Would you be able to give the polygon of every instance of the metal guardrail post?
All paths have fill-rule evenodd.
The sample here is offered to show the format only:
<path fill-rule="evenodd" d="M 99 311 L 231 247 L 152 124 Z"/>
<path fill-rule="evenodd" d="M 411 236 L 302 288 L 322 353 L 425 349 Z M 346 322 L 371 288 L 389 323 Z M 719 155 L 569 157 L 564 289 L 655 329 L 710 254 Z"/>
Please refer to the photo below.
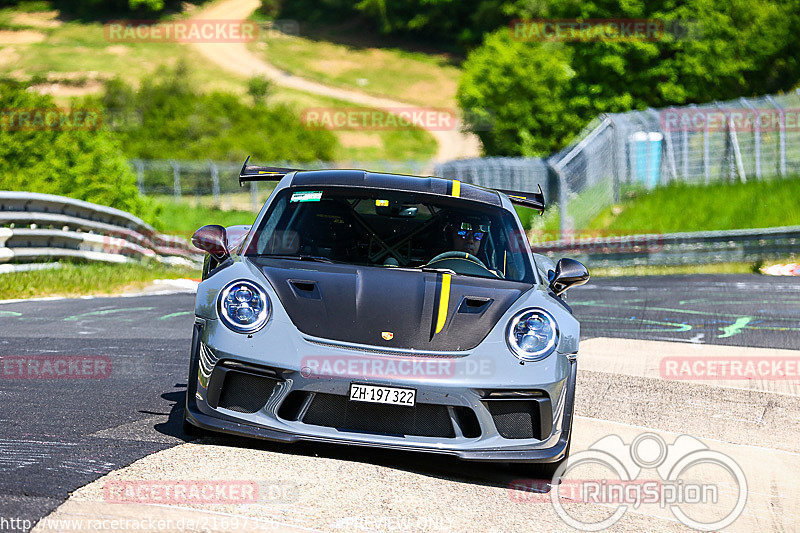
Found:
<path fill-rule="evenodd" d="M 778 170 L 781 177 L 785 176 L 786 172 L 786 143 L 785 120 L 785 113 L 781 105 L 777 103 L 771 95 L 767 95 L 766 98 L 779 112 L 779 165 Z"/>
<path fill-rule="evenodd" d="M 173 169 L 173 192 L 175 200 L 180 200 L 181 196 L 181 188 L 180 167 L 179 163 L 172 161 L 171 165 Z"/>
<path fill-rule="evenodd" d="M 743 105 L 750 109 L 753 114 L 754 119 L 753 123 L 754 131 L 754 151 L 755 175 L 758 180 L 762 179 L 761 164 L 761 152 L 760 117 L 760 113 L 746 98 L 739 98 Z"/>

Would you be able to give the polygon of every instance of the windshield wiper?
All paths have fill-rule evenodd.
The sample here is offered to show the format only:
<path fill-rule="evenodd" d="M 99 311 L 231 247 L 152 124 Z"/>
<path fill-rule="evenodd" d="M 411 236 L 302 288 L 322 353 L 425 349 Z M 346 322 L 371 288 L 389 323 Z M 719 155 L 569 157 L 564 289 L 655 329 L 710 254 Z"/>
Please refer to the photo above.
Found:
<path fill-rule="evenodd" d="M 301 255 L 279 254 L 264 254 L 259 257 L 265 258 L 286 259 L 290 260 L 309 261 L 324 263 L 334 263 L 335 261 L 323 256 Z"/>

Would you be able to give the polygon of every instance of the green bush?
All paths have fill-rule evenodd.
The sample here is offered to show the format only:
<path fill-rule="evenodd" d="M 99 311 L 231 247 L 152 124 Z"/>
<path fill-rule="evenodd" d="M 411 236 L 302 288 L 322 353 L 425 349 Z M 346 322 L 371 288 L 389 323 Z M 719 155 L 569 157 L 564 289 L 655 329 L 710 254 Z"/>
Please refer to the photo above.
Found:
<path fill-rule="evenodd" d="M 576 74 L 570 67 L 571 50 L 557 43 L 538 43 L 534 45 L 512 40 L 507 30 L 501 30 L 488 36 L 483 46 L 475 50 L 469 57 L 465 64 L 457 95 L 458 102 L 483 144 L 484 151 L 489 154 L 509 154 L 531 156 L 545 154 L 557 149 L 582 123 L 582 117 L 577 114 L 570 100 L 570 85 Z"/>
<path fill-rule="evenodd" d="M 63 195 L 125 210 L 138 215 L 144 215 L 150 207 L 138 195 L 134 175 L 131 171 L 118 143 L 105 130 L 93 128 L 88 121 L 80 121 L 81 125 L 73 126 L 60 121 L 45 124 L 36 118 L 45 117 L 48 110 L 54 112 L 53 116 L 70 117 L 64 109 L 58 110 L 51 97 L 26 91 L 24 86 L 14 82 L 0 82 L 0 108 L 3 114 L 0 129 L 0 189 L 29 191 Z M 87 113 L 101 114 L 98 109 L 84 108 Z M 26 112 L 30 118 L 22 118 Z"/>
<path fill-rule="evenodd" d="M 97 102 L 109 112 L 107 128 L 120 138 L 126 154 L 132 158 L 155 159 L 189 159 L 242 161 L 248 154 L 261 161 L 291 160 L 299 162 L 332 159 L 337 143 L 336 139 L 329 131 L 306 129 L 292 108 L 282 104 L 268 105 L 263 98 L 256 98 L 254 105 L 246 105 L 238 95 L 216 92 L 205 94 L 197 91 L 186 68 L 180 65 L 174 70 L 162 69 L 154 76 L 144 81 L 139 89 L 135 90 L 120 80 L 108 82 L 104 96 Z"/>

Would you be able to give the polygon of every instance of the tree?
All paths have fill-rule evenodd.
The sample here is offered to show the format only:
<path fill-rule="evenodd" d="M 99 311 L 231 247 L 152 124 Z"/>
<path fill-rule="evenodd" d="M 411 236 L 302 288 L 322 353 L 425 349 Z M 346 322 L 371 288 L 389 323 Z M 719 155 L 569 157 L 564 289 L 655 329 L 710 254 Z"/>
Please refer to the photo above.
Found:
<path fill-rule="evenodd" d="M 95 123 L 82 119 L 80 113 L 96 113 L 103 119 L 100 109 L 89 107 L 57 108 L 50 97 L 26 91 L 24 86 L 10 82 L 1 82 L 0 87 L 0 107 L 3 111 L 3 119 L 0 128 L 0 189 L 31 191 L 63 195 L 121 209 L 140 215 L 148 207 L 138 195 L 135 178 L 119 146 L 105 130 L 95 127 Z"/>
<path fill-rule="evenodd" d="M 484 44 L 469 54 L 459 90 L 459 103 L 469 116 L 472 109 L 491 108 L 503 119 L 494 130 L 475 132 L 483 139 L 486 153 L 492 155 L 527 155 L 561 148 L 598 114 L 729 99 L 775 92 L 792 88 L 800 77 L 800 62 L 796 53 L 800 46 L 800 13 L 797 0 L 780 4 L 762 0 L 736 0 L 721 3 L 710 0 L 684 0 L 664 4 L 660 2 L 625 2 L 614 0 L 575 3 L 570 0 L 559 0 L 515 13 L 521 18 L 570 19 L 647 19 L 661 21 L 667 31 L 658 39 L 625 41 L 601 40 L 574 42 L 546 43 L 512 39 L 510 29 L 506 27 L 486 36 Z M 564 87 L 554 87 L 554 71 L 540 68 L 556 61 L 572 75 Z M 537 119 L 531 119 L 530 99 L 542 91 L 552 97 L 553 102 L 542 101 Z M 518 133 L 519 143 L 510 142 L 508 132 L 515 123 L 523 130 Z M 536 89 L 525 85 L 544 85 Z"/>
<path fill-rule="evenodd" d="M 570 107 L 568 85 L 576 74 L 570 67 L 571 51 L 558 43 L 539 43 L 532 45 L 512 40 L 508 31 L 502 30 L 488 36 L 484 45 L 471 54 L 465 64 L 457 96 L 458 103 L 483 143 L 485 152 L 489 154 L 542 155 L 558 148 L 581 122 L 580 118 Z"/>

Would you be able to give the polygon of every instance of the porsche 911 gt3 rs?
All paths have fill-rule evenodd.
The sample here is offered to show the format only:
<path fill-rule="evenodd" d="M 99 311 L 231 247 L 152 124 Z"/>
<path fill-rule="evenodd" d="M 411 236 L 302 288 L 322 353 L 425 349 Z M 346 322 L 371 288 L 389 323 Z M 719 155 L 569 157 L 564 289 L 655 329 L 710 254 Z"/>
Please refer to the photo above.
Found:
<path fill-rule="evenodd" d="M 588 272 L 579 262 L 564 258 L 557 263 L 532 253 L 512 203 L 544 210 L 543 194 L 492 190 L 452 180 L 347 170 L 304 171 L 244 165 L 239 181 L 272 180 L 279 182 L 251 227 L 204 226 L 193 235 L 194 245 L 206 252 L 206 264 L 197 295 L 184 425 L 187 431 L 207 430 L 284 442 L 315 441 L 448 454 L 467 460 L 541 464 L 545 473 L 552 471 L 567 457 L 571 433 L 580 325 L 563 298 L 564 290 L 588 281 Z"/>

